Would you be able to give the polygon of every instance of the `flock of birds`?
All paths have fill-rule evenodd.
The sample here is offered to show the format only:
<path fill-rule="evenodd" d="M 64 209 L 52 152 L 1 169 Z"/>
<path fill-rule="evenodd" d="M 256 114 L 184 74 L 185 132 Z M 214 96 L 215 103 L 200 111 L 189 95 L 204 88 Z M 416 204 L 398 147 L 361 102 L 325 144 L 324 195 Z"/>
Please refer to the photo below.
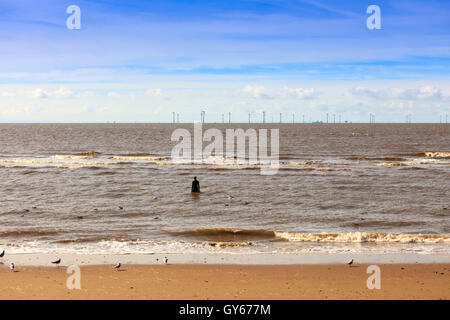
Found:
<path fill-rule="evenodd" d="M 54 261 L 51 261 L 52 264 L 58 265 L 61 263 L 62 259 L 60 258 Z M 122 265 L 119 261 L 114 267 L 114 269 L 119 270 L 122 266 Z M 354 259 L 349 260 L 347 263 L 350 267 L 353 265 L 354 261 Z M 10 264 L 10 269 L 13 271 L 15 271 L 15 264 L 13 263 Z M 163 260 L 164 264 L 168 265 L 168 259 L 166 255 Z M 0 258 L 3 258 L 5 255 L 5 250 L 3 250 L 0 254 Z M 159 259 L 157 259 L 155 260 L 159 261 Z"/>
<path fill-rule="evenodd" d="M 51 261 L 52 264 L 58 265 L 61 263 L 62 259 L 60 258 L 54 261 Z M 123 265 L 119 262 L 114 266 L 114 270 L 115 269 L 119 270 L 122 266 Z M 13 271 L 15 271 L 15 265 L 12 261 L 10 264 L 10 269 Z M 168 265 L 168 259 L 166 255 L 163 260 L 164 262 L 164 264 Z M 0 254 L 0 258 L 3 258 L 5 255 L 5 250 L 3 250 Z M 159 261 L 159 259 L 156 260 Z"/>
<path fill-rule="evenodd" d="M 58 265 L 62 262 L 61 258 L 58 259 L 54 261 L 51 261 L 52 264 Z M 114 267 L 114 269 L 119 270 L 122 266 L 122 265 L 119 261 Z M 233 201 L 234 197 L 235 196 L 229 195 L 231 194 L 226 194 L 229 201 Z M 353 265 L 354 259 L 349 260 L 347 263 L 350 267 Z M 15 265 L 16 264 L 12 263 L 10 264 L 10 268 L 13 272 L 15 269 Z M 3 258 L 5 255 L 5 250 L 3 250 L 0 254 L 0 258 Z M 165 255 L 163 262 L 164 260 L 164 264 L 168 265 L 168 259 Z M 123 210 L 123 206 L 118 206 L 119 210 Z M 246 200 L 244 203 L 246 205 L 250 204 Z M 25 209 L 25 212 L 29 212 L 29 209 Z M 95 208 L 94 211 L 98 210 L 99 209 Z M 38 207 L 33 207 L 34 210 Z M 155 260 L 159 261 L 159 258 Z M 446 209 L 448 208 L 443 208 Z M 365 219 L 360 219 L 363 220 Z"/>
<path fill-rule="evenodd" d="M 22 217 L 26 217 L 24 216 L 28 213 L 30 213 L 30 209 L 23 209 L 21 216 Z M 118 206 L 116 207 L 120 210 L 124 210 L 124 207 L 122 206 Z M 82 215 L 76 217 L 80 220 L 84 219 L 84 216 L 80 216 Z M 94 208 L 93 210 L 94 212 L 98 212 L 99 210 L 98 208 Z M 156 220 L 158 220 L 161 218 L 157 216 L 153 218 Z M 38 208 L 37 206 L 33 206 L 32 209 L 36 209 Z M 153 198 L 156 199 L 157 199 L 157 197 Z"/>

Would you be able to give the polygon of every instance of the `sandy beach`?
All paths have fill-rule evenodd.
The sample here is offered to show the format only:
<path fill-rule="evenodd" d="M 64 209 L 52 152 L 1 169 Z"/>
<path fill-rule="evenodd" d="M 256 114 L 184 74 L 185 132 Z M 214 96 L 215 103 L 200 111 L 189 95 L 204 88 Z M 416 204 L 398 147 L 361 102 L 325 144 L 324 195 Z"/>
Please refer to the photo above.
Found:
<path fill-rule="evenodd" d="M 369 290 L 366 285 L 367 279 L 370 275 L 366 273 L 368 265 L 363 264 L 350 267 L 345 265 L 279 265 L 275 266 L 265 265 L 125 265 L 119 271 L 110 266 L 81 266 L 81 289 L 68 290 L 66 286 L 67 279 L 70 275 L 66 273 L 66 267 L 17 267 L 15 273 L 4 266 L 0 268 L 0 275 L 2 282 L 0 289 L 0 299 L 187 299 L 197 299 L 201 300 L 212 299 L 281 299 L 285 300 L 310 299 L 450 299 L 450 264 L 379 264 L 381 272 L 381 289 Z"/>

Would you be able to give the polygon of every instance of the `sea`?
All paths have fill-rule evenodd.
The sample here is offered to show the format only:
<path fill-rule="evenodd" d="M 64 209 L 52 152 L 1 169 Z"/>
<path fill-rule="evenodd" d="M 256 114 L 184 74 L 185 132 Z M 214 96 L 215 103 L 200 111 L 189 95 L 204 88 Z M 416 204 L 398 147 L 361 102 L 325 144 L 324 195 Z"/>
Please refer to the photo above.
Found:
<path fill-rule="evenodd" d="M 275 175 L 263 175 L 259 166 L 242 161 L 238 163 L 195 162 L 173 163 L 171 151 L 177 143 L 171 139 L 173 132 L 181 128 L 193 133 L 194 124 L 138 124 L 132 123 L 68 124 L 0 124 L 0 249 L 12 254 L 43 253 L 50 254 L 241 254 L 248 255 L 274 253 L 285 255 L 317 253 L 324 254 L 355 253 L 365 254 L 384 253 L 394 254 L 408 253 L 450 255 L 450 124 L 236 124 L 203 124 L 203 129 L 217 128 L 225 135 L 226 129 L 279 129 L 279 169 Z M 191 193 L 191 185 L 194 175 L 200 182 L 201 194 Z"/>

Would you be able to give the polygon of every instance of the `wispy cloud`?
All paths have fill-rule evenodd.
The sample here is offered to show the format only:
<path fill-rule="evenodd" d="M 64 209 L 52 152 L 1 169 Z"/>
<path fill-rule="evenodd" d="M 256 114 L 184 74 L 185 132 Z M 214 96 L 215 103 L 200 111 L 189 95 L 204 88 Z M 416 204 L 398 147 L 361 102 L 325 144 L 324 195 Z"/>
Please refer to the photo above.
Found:
<path fill-rule="evenodd" d="M 301 100 L 318 98 L 317 97 L 319 93 L 313 88 L 285 88 L 284 91 L 289 95 L 291 95 Z"/>
<path fill-rule="evenodd" d="M 95 93 L 91 91 L 82 91 L 84 92 L 80 92 L 76 95 L 79 97 L 94 97 L 95 95 Z"/>
<path fill-rule="evenodd" d="M 439 100 L 443 98 L 442 94 L 441 89 L 433 86 L 427 85 L 429 86 L 423 86 L 419 88 L 410 89 L 400 88 L 396 88 L 378 89 L 363 87 L 357 87 L 351 90 L 351 94 L 358 96 L 366 96 L 375 99 L 390 100 L 388 99 L 411 100 Z"/>
<path fill-rule="evenodd" d="M 49 97 L 49 93 L 39 88 L 37 89 L 36 89 L 27 93 L 28 96 L 34 99 L 44 99 Z"/>
<path fill-rule="evenodd" d="M 51 94 L 52 97 L 59 98 L 65 98 L 72 97 L 74 93 L 72 91 L 62 87 L 57 90 L 53 91 Z"/>
<path fill-rule="evenodd" d="M 383 30 L 368 31 L 365 24 L 367 3 L 348 0 L 336 1 L 314 0 L 190 1 L 158 0 L 152 1 L 78 0 L 83 19 L 81 30 L 68 30 L 65 25 L 67 2 L 54 0 L 41 1 L 38 6 L 34 1 L 1 0 L 0 8 L 0 105 L 4 119 L 19 119 L 21 114 L 30 121 L 85 120 L 99 121 L 116 119 L 138 121 L 147 117 L 153 121 L 170 121 L 172 112 L 179 112 L 183 121 L 198 121 L 200 105 L 208 107 L 208 117 L 232 110 L 234 119 L 263 110 L 268 114 L 277 112 L 308 113 L 312 119 L 319 119 L 324 112 L 341 112 L 355 121 L 367 118 L 365 113 L 377 111 L 377 120 L 393 120 L 399 109 L 420 112 L 428 107 L 436 113 L 449 112 L 450 32 L 449 1 L 391 0 L 381 1 Z M 420 113 L 424 120 L 432 121 L 430 113 Z"/>
<path fill-rule="evenodd" d="M 254 98 L 259 99 L 271 99 L 273 98 L 267 91 L 263 86 L 248 85 L 243 88 L 243 92 L 249 95 Z"/>

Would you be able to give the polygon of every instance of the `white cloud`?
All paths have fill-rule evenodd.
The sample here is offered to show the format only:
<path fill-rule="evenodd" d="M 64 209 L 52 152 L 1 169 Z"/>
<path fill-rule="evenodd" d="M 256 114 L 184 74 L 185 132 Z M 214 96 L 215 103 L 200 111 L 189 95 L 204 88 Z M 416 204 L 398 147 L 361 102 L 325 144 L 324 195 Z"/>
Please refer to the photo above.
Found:
<path fill-rule="evenodd" d="M 36 115 L 40 113 L 41 109 L 41 108 L 32 105 L 16 104 L 18 105 L 4 107 L 0 108 L 0 115 L 7 117 L 21 117 L 28 118 Z"/>
<path fill-rule="evenodd" d="M 425 86 L 420 88 L 418 94 L 417 92 L 417 97 L 420 99 L 431 99 L 440 98 L 441 96 L 441 90 L 435 87 L 429 86 Z"/>
<path fill-rule="evenodd" d="M 74 93 L 70 90 L 66 88 L 62 87 L 58 89 L 51 92 L 45 90 L 40 88 L 35 89 L 31 91 L 24 92 L 25 96 L 27 96 L 33 99 L 38 99 L 51 98 L 49 97 L 56 98 L 67 98 L 73 96 Z"/>
<path fill-rule="evenodd" d="M 359 86 L 350 90 L 351 94 L 358 96 L 359 95 L 364 95 L 369 97 L 378 99 L 385 98 L 383 95 L 383 92 L 379 92 L 381 91 L 377 89 L 373 89 Z"/>
<path fill-rule="evenodd" d="M 78 96 L 81 97 L 92 97 L 96 95 L 93 92 L 89 91 L 86 91 L 78 93 Z"/>
<path fill-rule="evenodd" d="M 405 107 L 405 103 L 403 102 L 399 102 L 391 101 L 386 104 L 386 105 L 389 109 L 400 110 L 398 109 L 403 109 Z"/>
<path fill-rule="evenodd" d="M 308 88 L 295 88 L 291 89 L 287 88 L 285 89 L 288 94 L 293 95 L 302 100 L 307 99 L 312 99 L 316 98 L 318 94 L 315 90 L 314 88 L 306 89 Z"/>
<path fill-rule="evenodd" d="M 359 96 L 364 96 L 376 99 L 386 100 L 390 99 L 401 100 L 439 100 L 442 98 L 441 89 L 431 86 L 424 86 L 417 89 L 392 88 L 384 89 L 375 89 L 364 87 L 357 87 L 349 91 L 354 95 Z"/>
<path fill-rule="evenodd" d="M 253 97 L 258 99 L 261 98 L 269 99 L 272 98 L 268 93 L 267 95 L 266 89 L 262 86 L 258 86 L 246 85 L 243 90 L 245 93 L 249 94 Z"/>
<path fill-rule="evenodd" d="M 34 99 L 41 99 L 48 98 L 50 94 L 42 89 L 39 88 L 32 91 L 27 92 L 27 93 L 25 94 Z"/>
<path fill-rule="evenodd" d="M 52 92 L 51 95 L 52 97 L 59 98 L 67 98 L 73 96 L 73 92 L 71 91 L 66 88 L 59 88 L 59 89 Z"/>
<path fill-rule="evenodd" d="M 154 89 L 148 89 L 145 93 L 146 95 L 154 97 L 158 97 L 162 96 L 162 90 L 160 88 L 156 88 Z"/>

